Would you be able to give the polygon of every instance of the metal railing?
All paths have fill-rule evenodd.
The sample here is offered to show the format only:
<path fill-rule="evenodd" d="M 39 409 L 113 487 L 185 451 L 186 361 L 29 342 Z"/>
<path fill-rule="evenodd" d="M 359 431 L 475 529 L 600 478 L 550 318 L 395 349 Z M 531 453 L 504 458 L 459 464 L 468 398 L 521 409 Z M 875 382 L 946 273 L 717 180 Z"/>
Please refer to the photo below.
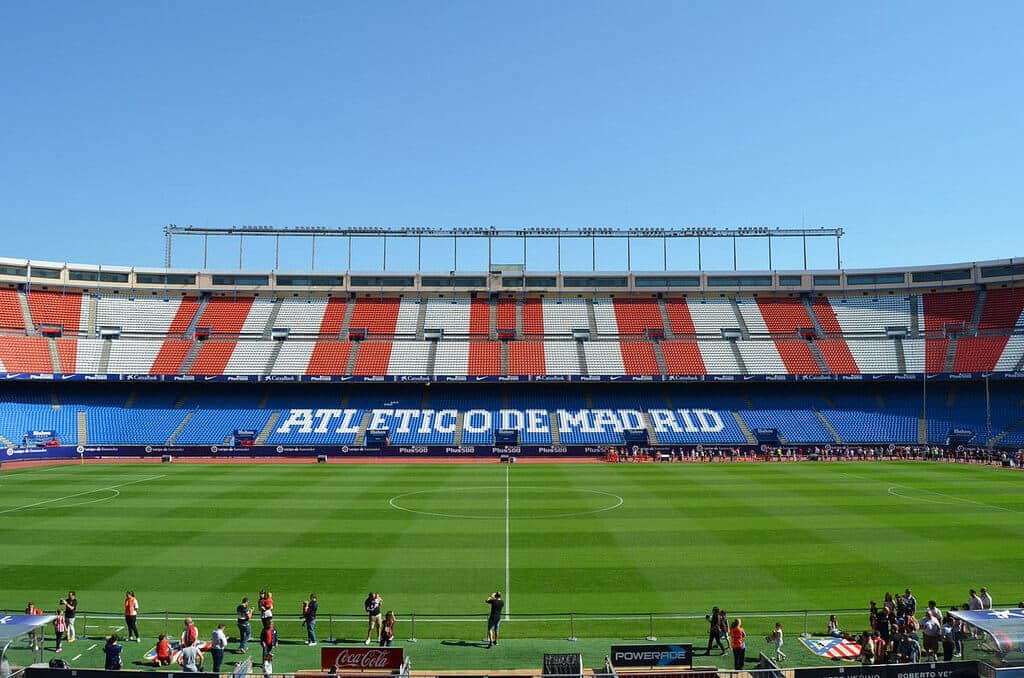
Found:
<path fill-rule="evenodd" d="M 505 637 L 578 639 L 611 637 L 658 638 L 707 638 L 706 612 L 597 613 L 593 612 L 544 613 L 514 613 L 503 619 L 502 631 Z M 768 635 L 776 622 L 782 622 L 787 634 L 826 633 L 829 615 L 836 614 L 843 628 L 855 631 L 869 629 L 867 606 L 860 608 L 817 610 L 728 610 L 729 619 L 742 618 L 749 635 Z M 487 614 L 402 613 L 397 609 L 396 639 L 413 643 L 419 638 L 471 637 L 485 628 Z M 137 619 L 141 634 L 149 640 L 162 633 L 175 638 L 181 631 L 185 617 L 191 617 L 204 635 L 218 624 L 225 624 L 229 635 L 237 629 L 235 612 L 213 613 L 174 611 L 140 613 Z M 328 643 L 361 642 L 366 637 L 367 619 L 366 614 L 319 614 L 316 627 L 318 638 Z M 80 610 L 76 617 L 76 630 L 78 638 L 100 638 L 124 631 L 124 616 L 117 613 Z M 300 615 L 274 615 L 274 621 L 281 639 L 305 640 L 306 632 Z M 253 618 L 253 637 L 258 637 L 261 620 Z M 53 631 L 45 626 L 40 632 L 49 637 Z M 21 614 L 4 610 L 0 614 Z"/>

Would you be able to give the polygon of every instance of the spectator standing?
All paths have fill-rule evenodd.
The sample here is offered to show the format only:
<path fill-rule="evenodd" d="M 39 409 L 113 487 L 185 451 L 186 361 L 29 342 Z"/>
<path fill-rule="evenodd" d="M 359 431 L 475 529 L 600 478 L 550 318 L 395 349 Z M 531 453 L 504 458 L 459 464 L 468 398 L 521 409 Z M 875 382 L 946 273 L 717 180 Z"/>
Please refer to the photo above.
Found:
<path fill-rule="evenodd" d="M 979 597 L 981 601 L 983 610 L 989 610 L 993 609 L 993 601 L 991 596 L 986 586 L 980 589 L 980 595 Z"/>
<path fill-rule="evenodd" d="M 726 648 L 723 642 L 723 636 L 721 626 L 721 612 L 717 606 L 714 606 L 710 615 L 706 615 L 706 619 L 709 624 L 709 630 L 708 643 L 705 655 L 709 657 L 713 643 L 720 651 L 720 656 L 726 654 Z"/>
<path fill-rule="evenodd" d="M 197 643 L 199 638 L 199 631 L 191 617 L 185 617 L 183 624 L 184 628 L 180 638 L 180 646 L 184 648 Z"/>
<path fill-rule="evenodd" d="M 934 619 L 937 623 L 941 625 L 943 618 L 943 614 L 937 607 L 936 600 L 929 600 L 925 613 L 926 616 Z"/>
<path fill-rule="evenodd" d="M 127 640 L 129 641 L 140 642 L 139 634 L 137 624 L 137 620 L 139 608 L 139 603 L 133 591 L 126 591 L 124 605 L 124 616 L 128 635 Z"/>
<path fill-rule="evenodd" d="M 273 619 L 273 602 L 272 593 L 269 591 L 265 591 L 260 593 L 260 597 L 258 603 L 263 628 L 266 629 Z"/>
<path fill-rule="evenodd" d="M 236 621 L 239 633 L 239 653 L 243 653 L 247 651 L 248 643 L 251 637 L 251 621 L 253 613 L 247 597 L 243 597 L 240 604 L 236 607 Z"/>
<path fill-rule="evenodd" d="M 263 674 L 265 678 L 271 678 L 273 674 L 273 668 L 272 664 L 273 658 L 273 654 L 271 653 L 265 656 L 263 660 Z"/>
<path fill-rule="evenodd" d="M 914 597 L 910 588 L 906 588 L 905 591 L 904 599 L 907 609 L 907 614 L 916 617 L 917 601 L 915 597 Z"/>
<path fill-rule="evenodd" d="M 118 635 L 110 635 L 107 639 L 103 649 L 105 657 L 105 670 L 120 670 L 122 667 L 122 661 L 121 657 L 122 647 L 118 644 Z"/>
<path fill-rule="evenodd" d="M 940 637 L 943 653 L 943 661 L 947 662 L 951 661 L 954 655 L 955 645 L 955 631 L 951 617 L 947 616 L 943 621 L 940 631 Z"/>
<path fill-rule="evenodd" d="M 783 640 L 783 628 L 781 623 L 776 623 L 773 632 L 769 637 L 769 641 L 774 648 L 775 658 L 777 662 L 786 661 L 786 655 L 782 652 Z"/>
<path fill-rule="evenodd" d="M 939 622 L 931 616 L 927 614 L 921 619 L 921 630 L 923 638 L 923 652 L 925 659 L 937 660 L 939 640 L 941 633 L 941 626 Z"/>
<path fill-rule="evenodd" d="M 58 609 L 53 623 L 56 640 L 55 652 L 62 652 L 62 646 L 66 631 L 66 617 L 63 609 Z"/>
<path fill-rule="evenodd" d="M 29 632 L 28 636 L 34 652 L 38 652 L 40 648 L 40 641 L 39 632 L 34 629 Z M 36 607 L 33 602 L 30 601 L 27 605 L 25 611 L 25 615 L 39 616 L 43 614 L 42 610 Z"/>
<path fill-rule="evenodd" d="M 389 647 L 392 645 L 395 633 L 396 617 L 392 610 L 388 610 L 384 616 L 380 637 L 380 646 L 385 647 Z"/>
<path fill-rule="evenodd" d="M 211 652 L 213 659 L 213 673 L 219 673 L 223 660 L 228 641 L 225 631 L 225 624 L 220 624 L 213 632 L 211 638 Z"/>
<path fill-rule="evenodd" d="M 314 593 L 311 593 L 308 600 L 303 602 L 302 614 L 303 618 L 303 622 L 306 627 L 307 633 L 307 645 L 312 646 L 317 645 L 317 640 L 315 632 L 318 606 L 317 597 Z"/>
<path fill-rule="evenodd" d="M 200 667 L 202 655 L 197 644 L 193 642 L 188 645 L 183 644 L 178 661 L 182 666 L 182 671 L 197 673 L 200 671 Z"/>
<path fill-rule="evenodd" d="M 75 621 L 78 603 L 75 591 L 69 591 L 67 597 L 61 601 L 65 608 L 65 615 L 67 627 L 67 639 L 69 643 L 76 641 Z"/>
<path fill-rule="evenodd" d="M 734 660 L 734 670 L 738 671 L 743 669 L 745 658 L 745 652 L 746 646 L 745 642 L 746 636 L 744 629 L 742 627 L 742 620 L 739 618 L 735 618 L 730 625 L 730 644 L 732 649 Z"/>
<path fill-rule="evenodd" d="M 364 602 L 364 608 L 368 616 L 368 633 L 364 644 L 371 645 L 371 639 L 379 641 L 382 624 L 382 597 L 375 592 L 370 592 Z"/>
<path fill-rule="evenodd" d="M 983 609 L 983 604 L 981 599 L 977 593 L 975 589 L 970 589 L 969 593 L 968 606 L 969 611 L 977 611 Z"/>
<path fill-rule="evenodd" d="M 487 630 L 488 648 L 498 644 L 500 629 L 500 625 L 504 603 L 500 591 L 495 591 L 484 601 L 490 606 L 487 624 Z"/>
<path fill-rule="evenodd" d="M 263 652 L 263 661 L 266 662 L 268 658 L 278 645 L 278 633 L 273 621 L 270 621 L 267 626 L 261 633 L 260 641 Z"/>

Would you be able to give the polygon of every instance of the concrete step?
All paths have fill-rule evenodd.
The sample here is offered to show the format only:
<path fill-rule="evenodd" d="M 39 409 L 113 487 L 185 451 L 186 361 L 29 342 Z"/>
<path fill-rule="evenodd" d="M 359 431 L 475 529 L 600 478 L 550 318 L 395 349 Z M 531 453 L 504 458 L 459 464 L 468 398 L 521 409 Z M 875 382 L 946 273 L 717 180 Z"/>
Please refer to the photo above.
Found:
<path fill-rule="evenodd" d="M 180 424 L 172 433 L 168 438 L 165 445 L 173 445 L 175 441 L 194 415 L 195 411 L 193 410 L 188 412 Z"/>
<path fill-rule="evenodd" d="M 560 445 L 560 434 L 558 428 L 558 423 L 557 414 L 554 412 L 550 412 L 549 415 L 550 425 L 552 436 L 552 441 L 553 445 Z"/>
<path fill-rule="evenodd" d="M 77 430 L 77 445 L 88 445 L 88 427 L 87 414 L 83 411 L 79 411 L 76 416 Z"/>
<path fill-rule="evenodd" d="M 658 308 L 662 319 L 665 336 L 670 337 L 674 336 L 672 330 L 671 324 L 664 301 L 661 297 L 657 301 Z"/>
<path fill-rule="evenodd" d="M 652 344 L 654 355 L 661 375 L 667 375 L 668 373 L 667 365 L 665 361 L 664 355 L 660 341 L 653 341 Z"/>
<path fill-rule="evenodd" d="M 282 307 L 283 303 L 280 298 L 276 298 L 263 330 L 262 337 L 263 340 L 270 340 L 272 337 L 272 329 L 274 328 L 278 316 Z"/>
<path fill-rule="evenodd" d="M 361 446 L 365 444 L 365 436 L 367 428 L 371 418 L 371 411 L 366 411 L 361 419 L 355 439 L 354 444 L 356 446 Z"/>
<path fill-rule="evenodd" d="M 641 416 L 644 426 L 648 433 L 649 443 L 655 445 L 660 444 L 655 430 L 648 414 L 646 411 L 641 411 Z"/>
<path fill-rule="evenodd" d="M 17 293 L 20 308 L 22 313 L 26 334 L 33 337 L 36 333 L 35 325 L 33 320 L 25 291 L 20 288 Z"/>
<path fill-rule="evenodd" d="M 582 341 L 577 341 L 575 342 L 580 374 L 586 377 L 589 373 L 585 353 Z"/>
<path fill-rule="evenodd" d="M 112 340 L 107 339 L 102 342 L 101 353 L 99 364 L 99 373 L 103 374 L 107 374 L 111 371 L 109 369 L 110 355 L 112 348 Z"/>
<path fill-rule="evenodd" d="M 810 350 L 822 374 L 830 374 L 830 370 L 826 361 L 816 341 L 808 342 Z"/>
<path fill-rule="evenodd" d="M 284 343 L 283 341 L 273 341 L 272 349 L 265 366 L 263 370 L 263 375 L 265 376 L 271 374 Z"/>
<path fill-rule="evenodd" d="M 905 352 L 902 339 L 897 337 L 894 341 L 899 373 L 904 374 L 906 373 L 906 361 Z"/>
<path fill-rule="evenodd" d="M 954 364 L 959 338 L 955 336 L 950 338 L 947 347 L 947 351 L 944 363 L 944 370 L 947 374 L 953 371 Z"/>
<path fill-rule="evenodd" d="M 197 341 L 193 341 L 183 362 L 180 370 L 180 374 L 185 375 L 189 374 L 201 348 L 202 342 Z"/>
<path fill-rule="evenodd" d="M 509 372 L 509 347 L 508 342 L 502 341 L 500 346 L 501 366 L 501 376 L 507 376 Z"/>
<path fill-rule="evenodd" d="M 804 293 L 801 297 L 802 302 L 807 313 L 810 318 L 814 328 L 819 337 L 825 336 L 825 333 L 821 324 L 813 309 L 810 296 L 805 294 Z"/>
<path fill-rule="evenodd" d="M 47 339 L 47 344 L 51 361 L 53 373 L 58 374 L 64 373 L 61 363 L 57 346 L 56 339 L 49 337 Z"/>
<path fill-rule="evenodd" d="M 738 303 L 735 298 L 730 298 L 729 300 L 736 319 L 737 325 L 739 327 L 743 339 L 749 339 L 749 330 L 743 317 L 739 310 Z"/>
<path fill-rule="evenodd" d="M 748 444 L 752 445 L 756 444 L 756 440 L 744 421 L 738 412 L 733 411 L 732 414 L 745 439 Z"/>
<path fill-rule="evenodd" d="M 185 331 L 185 338 L 192 338 L 200 319 L 208 304 L 208 296 L 201 296 L 198 301 L 198 306 L 194 316 Z"/>
<path fill-rule="evenodd" d="M 738 348 L 738 344 L 734 341 L 728 341 L 729 345 L 739 367 L 741 374 L 745 375 L 749 374 L 741 353 Z"/>
<path fill-rule="evenodd" d="M 418 299 L 418 312 L 416 328 L 416 340 L 423 340 L 423 335 L 426 312 L 427 312 L 427 304 L 425 299 Z"/>
<path fill-rule="evenodd" d="M 830 434 L 836 444 L 843 444 L 844 442 L 829 421 L 824 416 L 821 412 L 816 410 L 815 413 L 817 417 L 824 427 Z"/>
<path fill-rule="evenodd" d="M 86 330 L 86 336 L 91 337 L 97 337 L 97 313 L 98 299 L 97 295 L 89 295 L 89 301 Z"/>
<path fill-rule="evenodd" d="M 927 444 L 927 420 L 923 417 L 918 417 L 918 444 Z"/>
<path fill-rule="evenodd" d="M 261 431 L 255 441 L 257 445 L 264 445 L 266 440 L 273 431 L 279 418 L 281 413 L 278 411 L 274 411 Z"/>
<path fill-rule="evenodd" d="M 987 298 L 987 290 L 985 289 L 978 290 L 976 304 L 970 322 L 968 326 L 968 330 L 972 336 L 977 334 L 980 321 Z"/>
<path fill-rule="evenodd" d="M 357 341 L 351 343 L 351 347 L 344 374 L 349 376 L 353 374 L 361 342 Z"/>
<path fill-rule="evenodd" d="M 351 319 L 353 315 L 356 303 L 356 299 L 350 299 L 347 304 L 346 307 L 341 328 L 341 336 L 346 339 L 348 338 L 348 334 L 350 327 Z"/>

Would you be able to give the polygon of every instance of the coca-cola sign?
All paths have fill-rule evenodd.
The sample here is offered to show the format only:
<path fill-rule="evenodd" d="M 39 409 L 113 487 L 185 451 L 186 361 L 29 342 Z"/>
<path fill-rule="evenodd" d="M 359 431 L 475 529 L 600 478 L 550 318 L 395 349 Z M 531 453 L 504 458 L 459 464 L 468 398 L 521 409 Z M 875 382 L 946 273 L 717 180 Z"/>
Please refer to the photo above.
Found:
<path fill-rule="evenodd" d="M 333 648 L 323 647 L 321 651 L 321 669 L 327 671 L 333 668 L 339 670 L 392 670 L 401 668 L 404 656 L 403 649 L 399 647 L 389 648 Z"/>

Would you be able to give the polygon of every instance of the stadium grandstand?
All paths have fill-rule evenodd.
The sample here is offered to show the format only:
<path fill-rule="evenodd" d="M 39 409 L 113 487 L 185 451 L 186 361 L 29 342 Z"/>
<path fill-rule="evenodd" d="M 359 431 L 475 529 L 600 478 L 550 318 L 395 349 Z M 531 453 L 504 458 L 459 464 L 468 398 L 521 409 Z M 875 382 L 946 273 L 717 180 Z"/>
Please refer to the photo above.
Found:
<path fill-rule="evenodd" d="M 61 446 L 286 446 L 433 446 L 454 452 L 499 443 L 569 451 L 633 441 L 648 446 L 718 445 L 965 444 L 1003 448 L 1024 445 L 1024 408 L 1017 385 L 1024 369 L 1024 264 L 1010 260 L 908 269 L 697 273 L 539 273 L 494 268 L 482 274 L 217 272 L 84 266 L 0 259 L 0 371 L 4 377 L 0 443 L 11 448 L 42 441 Z"/>

